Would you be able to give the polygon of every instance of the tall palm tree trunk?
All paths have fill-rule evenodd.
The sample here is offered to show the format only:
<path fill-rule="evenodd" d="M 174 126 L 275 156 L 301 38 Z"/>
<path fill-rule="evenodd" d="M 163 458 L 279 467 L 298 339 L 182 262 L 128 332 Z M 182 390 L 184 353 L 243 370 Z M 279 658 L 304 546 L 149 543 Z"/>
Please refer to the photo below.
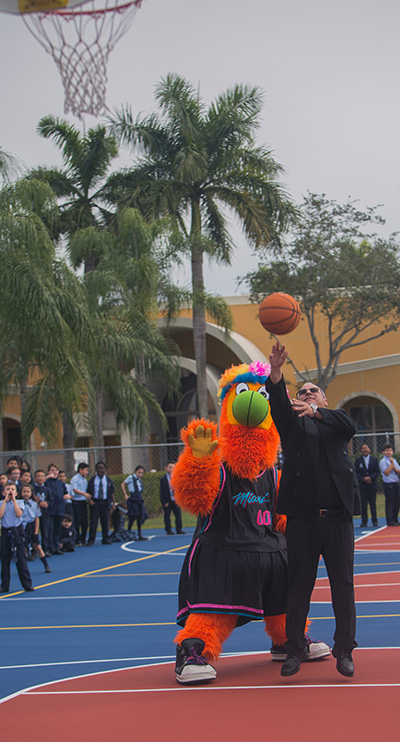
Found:
<path fill-rule="evenodd" d="M 206 378 L 206 324 L 204 294 L 203 257 L 203 252 L 200 241 L 196 241 L 196 235 L 200 236 L 201 232 L 201 223 L 199 201 L 192 201 L 192 214 L 191 237 L 193 237 L 191 256 L 192 280 L 193 304 L 193 331 L 194 353 L 196 362 L 197 384 L 198 410 L 200 417 L 208 418 L 208 398 Z"/>
<path fill-rule="evenodd" d="M 65 450 L 65 460 L 64 467 L 68 478 L 72 477 L 74 473 L 74 453 L 73 449 L 75 441 L 73 418 L 69 410 L 63 410 L 62 414 L 63 434 L 63 447 Z"/>

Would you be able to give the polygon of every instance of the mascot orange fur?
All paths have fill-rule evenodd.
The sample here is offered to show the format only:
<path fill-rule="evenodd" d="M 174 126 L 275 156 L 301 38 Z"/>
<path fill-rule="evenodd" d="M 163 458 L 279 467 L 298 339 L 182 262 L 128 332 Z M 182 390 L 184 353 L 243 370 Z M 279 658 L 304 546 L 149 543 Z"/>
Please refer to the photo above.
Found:
<path fill-rule="evenodd" d="M 218 392 L 222 406 L 218 439 L 216 424 L 203 419 L 192 421 L 181 433 L 185 447 L 174 469 L 171 481 L 177 505 L 199 517 L 192 544 L 187 553 L 180 577 L 178 623 L 184 627 L 177 635 L 176 679 L 181 683 L 205 682 L 216 677 L 216 670 L 210 663 L 219 657 L 223 644 L 235 627 L 256 619 L 263 619 L 266 631 L 272 640 L 271 658 L 285 660 L 285 618 L 287 587 L 286 544 L 284 534 L 286 518 L 275 513 L 279 474 L 274 467 L 280 438 L 272 420 L 265 383 L 270 371 L 269 364 L 254 363 L 233 366 L 222 374 Z M 308 642 L 309 659 L 319 659 L 330 654 L 329 646 L 321 642 Z"/>

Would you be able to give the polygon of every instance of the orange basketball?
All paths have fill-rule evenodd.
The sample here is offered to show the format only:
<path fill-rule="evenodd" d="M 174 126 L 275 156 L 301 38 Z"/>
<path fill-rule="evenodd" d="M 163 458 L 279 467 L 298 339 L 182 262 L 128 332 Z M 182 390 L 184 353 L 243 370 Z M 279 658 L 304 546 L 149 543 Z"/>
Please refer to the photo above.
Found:
<path fill-rule="evenodd" d="M 282 335 L 290 333 L 298 326 L 301 315 L 300 307 L 297 301 L 290 295 L 282 292 L 278 292 L 270 295 L 265 298 L 260 305 L 259 310 L 259 319 L 264 328 L 268 331 L 277 335 Z"/>

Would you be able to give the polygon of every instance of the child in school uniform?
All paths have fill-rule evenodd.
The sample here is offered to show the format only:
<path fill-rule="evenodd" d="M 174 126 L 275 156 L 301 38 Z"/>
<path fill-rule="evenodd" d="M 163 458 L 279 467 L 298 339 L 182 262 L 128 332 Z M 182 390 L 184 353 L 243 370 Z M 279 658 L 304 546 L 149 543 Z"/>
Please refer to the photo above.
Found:
<path fill-rule="evenodd" d="M 41 545 L 46 557 L 50 556 L 48 536 L 48 520 L 49 522 L 48 510 L 52 495 L 51 492 L 46 483 L 46 475 L 43 469 L 37 469 L 34 474 L 34 483 L 33 485 L 35 494 L 34 497 L 39 506 L 41 514 L 40 521 Z"/>
<path fill-rule="evenodd" d="M 25 591 L 29 592 L 34 590 L 31 577 L 26 560 L 24 530 L 22 523 L 22 518 L 24 507 L 24 502 L 17 500 L 17 488 L 14 482 L 8 482 L 5 486 L 3 491 L 4 497 L 0 504 L 0 518 L 2 527 L 1 532 L 1 547 L 0 551 L 1 565 L 1 581 L 0 592 L 5 593 L 9 592 L 10 586 L 10 565 L 14 548 L 16 553 L 17 569 L 21 584 Z"/>
<path fill-rule="evenodd" d="M 71 514 L 65 513 L 61 523 L 60 536 L 59 550 L 64 553 L 67 552 L 72 552 L 75 550 L 76 534 L 76 530 L 73 524 L 73 518 Z"/>
<path fill-rule="evenodd" d="M 24 502 L 24 509 L 22 517 L 22 522 L 24 527 L 26 548 L 28 552 L 30 546 L 36 552 L 43 564 L 46 573 L 50 573 L 51 571 L 43 550 L 39 542 L 39 520 L 41 515 L 40 508 L 34 499 L 34 490 L 31 484 L 26 484 L 21 487 L 20 496 Z"/>

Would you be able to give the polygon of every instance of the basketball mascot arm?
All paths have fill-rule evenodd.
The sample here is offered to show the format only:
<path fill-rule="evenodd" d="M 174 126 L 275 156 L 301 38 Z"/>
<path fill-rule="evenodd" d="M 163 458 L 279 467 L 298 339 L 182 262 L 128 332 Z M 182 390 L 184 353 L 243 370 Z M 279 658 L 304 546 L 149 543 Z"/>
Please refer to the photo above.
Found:
<path fill-rule="evenodd" d="M 286 530 L 287 517 L 285 515 L 279 514 L 275 512 L 272 525 L 274 530 L 285 534 Z M 282 471 L 278 470 L 277 474 L 278 474 L 276 499 L 278 498 L 279 488 Z M 275 510 L 276 508 L 276 502 L 275 504 Z"/>
<path fill-rule="evenodd" d="M 181 437 L 186 445 L 174 468 L 171 480 L 171 484 L 173 488 L 175 500 L 180 507 L 194 515 L 204 515 L 209 512 L 219 490 L 220 482 L 220 458 L 218 450 L 218 440 L 216 436 L 217 428 L 216 424 L 204 419 L 190 421 L 189 425 L 181 431 Z"/>

